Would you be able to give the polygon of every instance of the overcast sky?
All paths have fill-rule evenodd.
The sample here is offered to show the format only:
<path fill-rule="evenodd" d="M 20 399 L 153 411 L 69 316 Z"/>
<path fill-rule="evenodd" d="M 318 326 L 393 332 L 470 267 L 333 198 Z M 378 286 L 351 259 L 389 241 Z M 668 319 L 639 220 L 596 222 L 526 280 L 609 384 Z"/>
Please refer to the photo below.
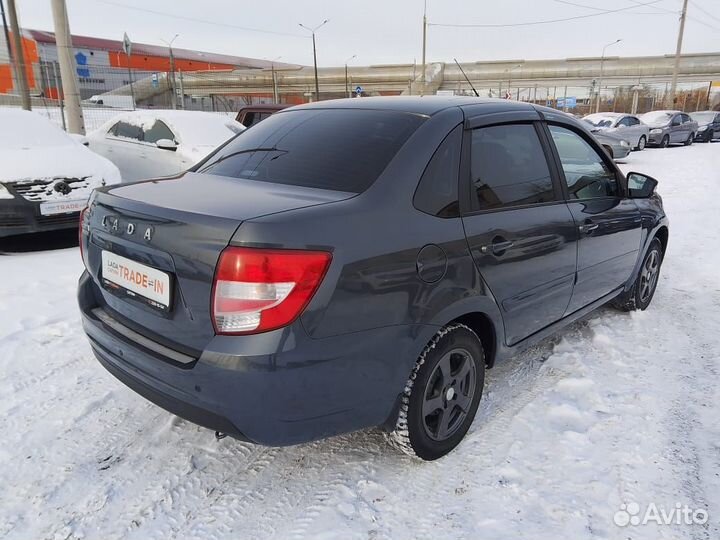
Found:
<path fill-rule="evenodd" d="M 281 56 L 281 61 L 310 65 L 312 61 L 312 44 L 298 23 L 314 26 L 326 19 L 330 21 L 317 33 L 318 61 L 319 66 L 341 65 L 349 56 L 356 55 L 355 65 L 421 62 L 423 0 L 361 0 L 353 2 L 333 0 L 273 0 L 251 1 L 229 0 L 67 0 L 71 30 L 75 34 L 117 39 L 127 32 L 133 41 L 160 45 L 178 33 L 177 47 L 242 56 L 272 59 Z M 638 6 L 652 0 L 451 0 L 428 0 L 428 61 L 465 61 L 599 56 L 604 45 L 616 39 L 624 40 L 608 49 L 607 55 L 657 55 L 674 53 L 682 0 L 655 0 L 651 6 Z M 720 0 L 690 0 L 683 52 L 716 52 L 720 50 Z M 24 27 L 53 30 L 50 0 L 18 0 L 19 20 Z M 548 24 L 489 28 L 431 26 L 435 24 L 515 24 L 583 16 L 577 19 Z M 604 10 L 625 10 L 614 13 L 600 13 Z"/>

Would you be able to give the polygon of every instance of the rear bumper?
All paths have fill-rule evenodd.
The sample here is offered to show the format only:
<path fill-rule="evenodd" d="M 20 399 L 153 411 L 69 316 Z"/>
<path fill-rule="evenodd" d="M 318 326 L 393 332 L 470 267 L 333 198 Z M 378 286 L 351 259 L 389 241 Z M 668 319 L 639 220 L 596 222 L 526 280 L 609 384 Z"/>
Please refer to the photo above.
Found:
<path fill-rule="evenodd" d="M 45 216 L 40 213 L 40 205 L 17 196 L 13 199 L 0 200 L 0 237 L 72 228 L 77 228 L 79 216 L 78 212 Z"/>
<path fill-rule="evenodd" d="M 322 339 L 309 338 L 298 321 L 286 329 L 250 336 L 215 336 L 199 357 L 184 365 L 173 362 L 115 332 L 92 314 L 96 306 L 90 277 L 86 272 L 80 279 L 79 300 L 84 328 L 95 355 L 103 366 L 122 382 L 147 399 L 175 414 L 201 426 L 226 433 L 236 438 L 272 446 L 291 445 L 360 429 L 384 424 L 396 414 L 398 400 L 414 362 L 413 352 L 419 328 L 412 326 L 396 326 Z"/>

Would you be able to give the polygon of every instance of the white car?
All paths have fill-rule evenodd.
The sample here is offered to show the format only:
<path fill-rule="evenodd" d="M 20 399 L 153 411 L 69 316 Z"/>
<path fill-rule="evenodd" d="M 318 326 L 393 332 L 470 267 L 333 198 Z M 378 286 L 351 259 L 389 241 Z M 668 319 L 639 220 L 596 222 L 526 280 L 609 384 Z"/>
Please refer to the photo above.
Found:
<path fill-rule="evenodd" d="M 111 162 L 87 149 L 78 138 L 68 135 L 55 124 L 39 114 L 12 108 L 0 108 L 0 237 L 65 228 L 77 228 L 80 211 L 86 206 L 88 198 L 95 188 L 120 183 L 120 171 Z"/>
<path fill-rule="evenodd" d="M 173 175 L 184 171 L 204 158 L 212 151 L 245 128 L 230 117 L 219 114 L 194 111 L 156 110 L 141 110 L 120 114 L 104 124 L 97 130 L 88 135 L 89 149 L 111 160 L 120 170 L 124 182 Z"/>
<path fill-rule="evenodd" d="M 635 150 L 643 150 L 649 141 L 649 133 L 650 127 L 644 124 L 636 115 L 620 113 L 604 112 L 587 115 L 583 119 L 591 123 L 599 131 L 615 135 L 630 142 Z"/>

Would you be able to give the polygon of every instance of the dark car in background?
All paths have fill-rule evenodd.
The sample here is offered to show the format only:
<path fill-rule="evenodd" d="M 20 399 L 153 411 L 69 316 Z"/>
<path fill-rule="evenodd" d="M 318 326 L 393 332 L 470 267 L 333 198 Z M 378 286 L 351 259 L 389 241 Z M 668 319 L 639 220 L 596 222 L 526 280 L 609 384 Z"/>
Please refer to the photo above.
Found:
<path fill-rule="evenodd" d="M 652 111 L 644 114 L 639 118 L 650 127 L 648 145 L 654 146 L 666 147 L 672 144 L 676 144 L 680 143 L 687 146 L 692 144 L 698 129 L 698 123 L 691 118 L 688 114 L 678 111 L 666 110 L 668 111 Z"/>
<path fill-rule="evenodd" d="M 97 190 L 81 218 L 81 251 L 86 270 L 80 279 L 78 297 L 85 331 L 96 357 L 111 373 L 140 394 L 177 415 L 233 437 L 267 445 L 288 445 L 380 425 L 403 450 L 425 459 L 437 459 L 459 444 L 473 421 L 483 390 L 486 370 L 610 301 L 626 310 L 647 308 L 653 296 L 668 238 L 668 222 L 653 179 L 637 172 L 624 176 L 583 124 L 558 111 L 519 102 L 452 97 L 327 100 L 281 111 L 227 143 L 190 171 L 178 176 Z"/>
<path fill-rule="evenodd" d="M 274 113 L 291 106 L 288 104 L 263 104 L 259 105 L 253 105 L 241 108 L 236 117 L 236 121 L 248 128 L 267 118 Z"/>
<path fill-rule="evenodd" d="M 698 124 L 695 140 L 699 142 L 710 142 L 714 139 L 720 139 L 720 111 L 697 111 L 699 112 L 690 113 L 690 117 Z"/>

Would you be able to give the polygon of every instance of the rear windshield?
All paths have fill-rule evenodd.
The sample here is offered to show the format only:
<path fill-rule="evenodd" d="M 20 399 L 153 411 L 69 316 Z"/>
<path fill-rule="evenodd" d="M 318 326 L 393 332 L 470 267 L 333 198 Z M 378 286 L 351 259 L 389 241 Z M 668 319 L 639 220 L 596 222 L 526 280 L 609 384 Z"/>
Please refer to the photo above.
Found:
<path fill-rule="evenodd" d="M 300 110 L 277 113 L 242 133 L 212 156 L 199 168 L 198 172 L 245 179 L 358 193 L 364 191 L 374 182 L 407 139 L 423 121 L 423 117 L 412 114 L 389 111 L 357 110 Z"/>

